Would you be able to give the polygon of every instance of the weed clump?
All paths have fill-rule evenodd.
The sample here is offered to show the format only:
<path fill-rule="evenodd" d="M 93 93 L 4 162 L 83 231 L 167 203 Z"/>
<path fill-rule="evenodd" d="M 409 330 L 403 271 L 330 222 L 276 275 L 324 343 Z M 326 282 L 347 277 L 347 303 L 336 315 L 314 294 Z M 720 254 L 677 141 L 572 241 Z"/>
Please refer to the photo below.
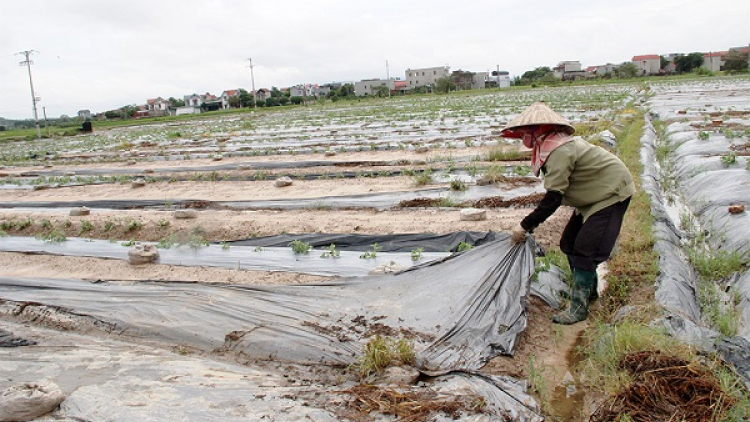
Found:
<path fill-rule="evenodd" d="M 663 355 L 658 351 L 643 351 L 622 356 L 618 364 L 618 369 L 625 371 L 632 377 L 632 381 L 628 387 L 604 403 L 589 419 L 593 422 L 618 421 L 626 417 L 632 422 L 673 421 L 677 420 L 687 422 L 720 421 L 728 409 L 734 405 L 736 400 L 723 391 L 713 374 L 702 365 L 672 356 Z"/>

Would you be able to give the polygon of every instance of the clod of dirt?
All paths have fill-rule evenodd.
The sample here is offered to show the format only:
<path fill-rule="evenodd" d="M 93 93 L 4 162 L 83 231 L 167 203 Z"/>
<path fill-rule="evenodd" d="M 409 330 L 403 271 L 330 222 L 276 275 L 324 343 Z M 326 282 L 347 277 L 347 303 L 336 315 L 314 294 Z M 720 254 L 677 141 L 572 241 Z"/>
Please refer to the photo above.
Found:
<path fill-rule="evenodd" d="M 90 211 L 91 210 L 86 207 L 77 207 L 79 208 L 74 208 L 70 210 L 69 215 L 72 216 L 86 216 L 90 215 Z"/>
<path fill-rule="evenodd" d="M 59 386 L 50 381 L 42 381 L 37 383 L 26 383 L 8 388 L 0 394 L 0 421 L 30 421 L 50 412 L 58 406 L 65 398 Z"/>
<path fill-rule="evenodd" d="M 157 248 L 153 245 L 137 245 L 128 252 L 129 262 L 132 265 L 140 265 L 150 263 L 157 261 L 159 257 L 159 253 Z"/>
<path fill-rule="evenodd" d="M 486 210 L 473 208 L 464 208 L 466 209 L 461 209 L 460 214 L 460 221 L 482 221 L 486 220 Z"/>
<path fill-rule="evenodd" d="M 276 187 L 284 187 L 292 185 L 292 180 L 289 176 L 283 176 L 276 179 L 275 184 Z"/>
<path fill-rule="evenodd" d="M 729 205 L 728 212 L 731 214 L 741 214 L 741 213 L 745 212 L 745 206 L 743 205 L 731 205 L 730 207 Z"/>
<path fill-rule="evenodd" d="M 180 210 L 175 210 L 173 216 L 177 219 L 194 219 L 198 217 L 198 212 L 194 210 L 182 209 Z"/>

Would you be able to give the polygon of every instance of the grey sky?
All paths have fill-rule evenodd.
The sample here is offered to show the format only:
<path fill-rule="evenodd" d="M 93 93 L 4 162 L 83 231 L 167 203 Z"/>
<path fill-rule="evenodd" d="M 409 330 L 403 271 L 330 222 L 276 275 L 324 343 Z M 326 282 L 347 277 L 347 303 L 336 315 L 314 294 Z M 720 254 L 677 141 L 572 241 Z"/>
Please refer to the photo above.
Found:
<path fill-rule="evenodd" d="M 180 98 L 187 94 L 209 92 L 216 95 L 227 89 L 252 88 L 247 58 L 253 58 L 256 88 L 386 77 L 386 59 L 391 77 L 404 78 L 405 69 L 449 65 L 451 70 L 490 71 L 499 67 L 514 76 L 543 65 L 551 67 L 564 60 L 579 60 L 585 66 L 628 61 L 633 55 L 718 51 L 750 43 L 747 27 L 750 0 L 610 0 L 530 1 L 504 0 L 443 1 L 267 0 L 158 0 L 134 2 L 102 0 L 3 0 L 0 4 L 0 118 L 33 118 L 28 72 L 17 64 L 24 59 L 18 52 L 34 49 L 32 72 L 36 92 L 48 116 L 75 115 L 81 108 L 99 112 L 130 104 L 141 104 L 155 96 Z"/>

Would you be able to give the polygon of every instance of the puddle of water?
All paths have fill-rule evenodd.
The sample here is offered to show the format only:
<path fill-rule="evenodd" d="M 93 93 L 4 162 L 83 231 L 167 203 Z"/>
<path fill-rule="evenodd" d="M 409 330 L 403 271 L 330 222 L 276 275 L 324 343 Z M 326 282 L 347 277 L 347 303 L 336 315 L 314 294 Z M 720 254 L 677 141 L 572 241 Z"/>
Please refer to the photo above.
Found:
<path fill-rule="evenodd" d="M 552 420 L 562 422 L 579 422 L 583 421 L 582 414 L 584 399 L 585 395 L 580 385 L 579 381 L 575 376 L 568 372 L 560 385 L 556 387 L 553 393 L 551 403 L 551 412 Z M 576 351 L 582 340 L 583 330 L 578 335 L 576 340 L 566 354 L 567 368 L 575 368 L 582 358 Z"/>

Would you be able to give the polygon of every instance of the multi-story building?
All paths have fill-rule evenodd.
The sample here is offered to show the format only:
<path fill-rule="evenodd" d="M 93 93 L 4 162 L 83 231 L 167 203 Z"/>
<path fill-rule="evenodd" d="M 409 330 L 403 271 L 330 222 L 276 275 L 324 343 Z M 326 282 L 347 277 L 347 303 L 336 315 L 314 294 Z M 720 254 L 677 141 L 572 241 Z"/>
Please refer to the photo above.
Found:
<path fill-rule="evenodd" d="M 437 66 L 439 67 L 434 67 L 414 69 L 406 69 L 405 73 L 407 85 L 410 90 L 421 86 L 431 87 L 435 85 L 440 78 L 450 77 L 450 70 L 449 66 Z"/>
<path fill-rule="evenodd" d="M 652 54 L 648 55 L 642 55 L 634 56 L 631 60 L 638 70 L 638 76 L 656 75 L 660 73 L 661 69 L 661 56 L 656 54 Z"/>

